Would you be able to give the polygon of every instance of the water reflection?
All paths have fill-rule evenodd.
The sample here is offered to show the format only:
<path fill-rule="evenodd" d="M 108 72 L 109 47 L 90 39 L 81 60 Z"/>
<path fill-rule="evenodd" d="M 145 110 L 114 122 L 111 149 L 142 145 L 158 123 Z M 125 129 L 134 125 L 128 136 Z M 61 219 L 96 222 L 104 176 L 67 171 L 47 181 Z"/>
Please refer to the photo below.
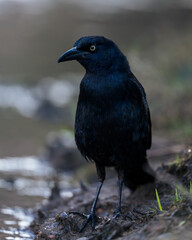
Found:
<path fill-rule="evenodd" d="M 0 159 L 0 172 L 6 172 L 19 174 L 23 176 L 45 176 L 52 173 L 53 171 L 53 169 L 45 162 L 40 161 L 38 157 L 34 156 L 28 156 L 24 157 L 9 157 L 2 159 Z"/>
<path fill-rule="evenodd" d="M 49 165 L 49 163 L 36 156 L 27 156 L 23 157 L 12 157 L 0 159 L 0 195 L 2 196 L 0 200 L 0 239 L 34 239 L 33 234 L 27 230 L 26 230 L 29 225 L 33 219 L 32 212 L 32 207 L 36 203 L 40 203 L 43 199 L 46 203 L 46 199 L 50 197 L 51 193 L 51 189 L 54 185 L 55 180 L 56 176 L 55 170 Z M 70 184 L 72 178 L 69 173 L 63 173 L 57 174 L 59 181 L 60 188 L 62 188 L 60 195 L 64 198 L 69 198 L 73 197 L 73 192 L 71 192 L 71 182 Z M 10 202 L 12 202 L 13 206 L 14 207 L 10 207 Z M 4 199 L 9 199 L 9 202 L 2 200 Z M 24 207 L 26 201 L 28 208 Z M 10 200 L 10 196 L 14 196 L 13 197 L 12 201 Z"/>
<path fill-rule="evenodd" d="M 13 228 L 10 229 L 12 230 L 0 230 L 1 233 L 8 235 L 14 235 L 13 237 L 9 236 L 6 237 L 6 235 L 4 239 L 11 240 L 21 240 L 30 239 L 30 240 L 34 239 L 34 237 L 32 233 L 28 233 L 25 231 L 18 231 L 17 229 Z"/>
<path fill-rule="evenodd" d="M 32 215 L 30 210 L 25 210 L 24 212 L 24 209 L 19 207 L 14 207 L 16 208 L 5 208 L 1 209 L 1 213 L 5 215 L 9 215 L 15 219 L 14 221 L 9 221 L 5 220 L 4 222 L 4 229 L 0 229 L 0 233 L 4 234 L 6 240 L 7 239 L 34 239 L 34 235 L 29 231 L 24 230 L 29 226 L 29 225 L 33 219 Z M 6 229 L 5 228 L 7 224 L 8 226 L 8 230 Z"/>
<path fill-rule="evenodd" d="M 13 223 L 11 225 L 12 225 L 16 224 L 17 223 L 20 228 L 21 229 L 25 229 L 33 219 L 32 215 L 31 214 L 30 210 L 26 211 L 23 210 L 23 208 L 17 207 L 13 208 L 7 208 L 1 209 L 1 213 L 13 216 L 17 221 L 12 221 Z M 10 224 L 12 222 L 10 221 L 5 221 L 3 222 L 7 225 L 10 225 Z"/>
<path fill-rule="evenodd" d="M 33 156 L 27 156 L 25 157 L 16 157 L 10 158 L 0 159 L 0 188 L 11 190 L 16 190 L 20 195 L 37 196 L 41 196 L 47 198 L 50 194 L 50 188 L 53 184 L 53 180 L 56 174 L 54 169 L 49 165 L 49 163 L 37 157 Z M 69 188 L 70 186 L 71 177 L 70 173 L 60 173 L 59 176 L 60 181 L 63 188 Z M 3 179 L 1 179 L 1 174 L 3 174 Z M 72 195 L 67 193 L 66 191 L 66 195 Z"/>

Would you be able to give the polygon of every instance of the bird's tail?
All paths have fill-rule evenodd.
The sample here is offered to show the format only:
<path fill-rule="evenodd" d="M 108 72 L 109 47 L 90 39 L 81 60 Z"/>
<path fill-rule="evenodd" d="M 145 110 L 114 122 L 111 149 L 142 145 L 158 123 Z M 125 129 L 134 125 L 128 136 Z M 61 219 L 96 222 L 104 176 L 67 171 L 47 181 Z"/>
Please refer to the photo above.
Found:
<path fill-rule="evenodd" d="M 145 159 L 144 163 L 139 167 L 138 167 L 134 170 L 124 170 L 124 184 L 129 188 L 132 190 L 135 190 L 138 186 L 143 185 L 147 183 L 154 182 L 155 178 L 155 173 L 150 166 L 147 161 L 147 159 Z"/>

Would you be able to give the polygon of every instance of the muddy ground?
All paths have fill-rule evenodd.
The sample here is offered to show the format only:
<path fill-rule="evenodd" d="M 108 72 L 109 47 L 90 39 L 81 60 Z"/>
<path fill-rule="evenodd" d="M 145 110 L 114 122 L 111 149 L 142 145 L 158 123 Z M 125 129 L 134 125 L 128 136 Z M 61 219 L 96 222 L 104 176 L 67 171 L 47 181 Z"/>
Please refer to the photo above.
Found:
<path fill-rule="evenodd" d="M 168 165 L 163 165 L 157 169 L 157 179 L 154 184 L 150 184 L 139 187 L 132 195 L 127 188 L 123 188 L 122 213 L 125 215 L 113 220 L 113 212 L 116 206 L 118 189 L 118 183 L 116 178 L 106 180 L 102 189 L 97 207 L 97 215 L 98 217 L 95 230 L 93 232 L 90 223 L 81 234 L 79 232 L 80 228 L 86 218 L 69 212 L 73 211 L 88 214 L 91 207 L 96 189 L 95 183 L 88 188 L 83 185 L 78 189 L 73 190 L 73 197 L 65 199 L 61 198 L 57 186 L 52 190 L 52 194 L 49 200 L 34 210 L 34 220 L 30 226 L 34 233 L 36 240 L 55 239 L 76 239 L 87 240 L 96 239 L 100 240 L 121 239 L 135 240 L 150 239 L 167 239 L 172 240 L 181 239 L 192 239 L 192 157 L 190 151 L 184 156 L 179 158 L 174 162 Z M 160 211 L 155 193 L 155 189 L 157 189 L 162 207 L 162 211 Z"/>

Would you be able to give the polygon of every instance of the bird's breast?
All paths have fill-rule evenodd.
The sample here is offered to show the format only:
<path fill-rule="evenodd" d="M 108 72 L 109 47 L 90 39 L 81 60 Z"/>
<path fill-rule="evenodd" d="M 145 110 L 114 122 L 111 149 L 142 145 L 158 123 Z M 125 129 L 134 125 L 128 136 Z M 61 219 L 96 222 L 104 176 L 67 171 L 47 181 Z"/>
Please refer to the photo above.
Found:
<path fill-rule="evenodd" d="M 113 154 L 115 146 L 117 146 L 121 140 L 118 138 L 121 138 L 121 134 L 124 130 L 123 129 L 125 124 L 122 123 L 122 116 L 123 103 L 118 101 L 118 99 L 116 99 L 115 103 L 109 98 L 105 100 L 101 98 L 96 101 L 87 99 L 87 101 L 79 101 L 77 107 L 75 125 L 75 139 L 78 147 L 82 154 L 88 158 L 97 161 L 107 161 L 108 166 L 113 166 Z M 108 160 L 111 159 L 111 161 Z"/>
<path fill-rule="evenodd" d="M 112 78 L 108 78 L 107 79 L 87 79 L 81 83 L 80 92 L 77 108 L 76 114 L 75 127 L 75 139 L 78 147 L 82 154 L 87 157 L 94 160 L 97 159 L 104 161 L 105 159 L 112 159 L 117 147 L 120 144 L 125 143 L 127 149 L 128 145 L 130 136 L 129 131 L 129 127 L 132 111 L 129 107 L 129 100 L 126 89 L 121 81 L 116 81 Z M 108 160 L 109 165 L 113 165 L 113 160 L 110 161 Z"/>

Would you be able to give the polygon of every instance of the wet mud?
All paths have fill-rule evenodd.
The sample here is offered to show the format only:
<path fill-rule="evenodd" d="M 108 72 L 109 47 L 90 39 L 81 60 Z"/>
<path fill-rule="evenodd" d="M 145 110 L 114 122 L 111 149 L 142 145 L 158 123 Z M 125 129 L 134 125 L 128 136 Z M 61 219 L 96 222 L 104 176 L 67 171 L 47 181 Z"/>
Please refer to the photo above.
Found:
<path fill-rule="evenodd" d="M 122 211 L 123 215 L 115 219 L 113 217 L 113 212 L 117 203 L 118 183 L 116 177 L 106 180 L 102 189 L 96 211 L 97 216 L 96 227 L 93 232 L 90 222 L 81 234 L 79 231 L 85 219 L 85 215 L 73 213 L 74 212 L 85 214 L 89 214 L 96 190 L 95 183 L 88 187 L 83 184 L 81 188 L 73 188 L 71 197 L 65 198 L 61 197 L 59 188 L 57 184 L 52 188 L 52 194 L 47 202 L 34 209 L 34 219 L 29 228 L 34 232 L 35 238 L 37 240 L 59 239 L 63 240 L 68 239 L 77 239 L 82 240 L 101 239 L 128 239 L 132 240 L 151 239 L 191 239 L 192 233 L 192 158 L 189 154 L 168 165 L 163 165 L 157 169 L 157 179 L 154 184 L 150 184 L 139 187 L 136 191 L 132 193 L 126 188 L 123 189 L 122 205 Z M 162 210 L 158 204 L 155 189 L 157 190 Z"/>

